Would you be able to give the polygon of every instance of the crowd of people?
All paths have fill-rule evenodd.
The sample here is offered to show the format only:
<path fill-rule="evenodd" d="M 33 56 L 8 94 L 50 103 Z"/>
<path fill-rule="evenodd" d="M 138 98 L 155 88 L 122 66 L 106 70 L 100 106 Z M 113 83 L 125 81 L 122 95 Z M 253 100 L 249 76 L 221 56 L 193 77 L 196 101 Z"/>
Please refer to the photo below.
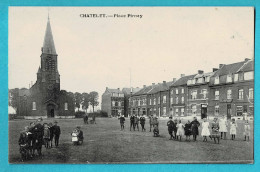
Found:
<path fill-rule="evenodd" d="M 231 121 L 228 125 L 228 121 L 226 120 L 225 115 L 219 118 L 215 117 L 211 123 L 209 123 L 208 119 L 206 118 L 200 123 L 195 116 L 192 121 L 189 120 L 184 124 L 181 119 L 174 118 L 174 121 L 170 115 L 168 123 L 167 121 L 168 132 L 170 136 L 170 140 L 177 140 L 182 141 L 182 137 L 186 136 L 186 141 L 191 141 L 190 137 L 193 136 L 193 141 L 197 141 L 197 136 L 199 136 L 199 127 L 201 127 L 201 135 L 203 138 L 203 142 L 207 142 L 209 138 L 214 140 L 214 143 L 220 143 L 220 139 L 227 139 L 228 126 L 231 137 L 231 140 L 235 140 L 237 132 L 237 123 L 233 117 Z M 139 123 L 141 123 L 142 131 L 146 131 L 145 127 L 145 123 L 146 119 L 143 114 L 142 116 L 135 115 L 130 115 L 130 131 L 135 130 L 139 130 Z M 150 133 L 153 129 L 154 136 L 159 136 L 159 122 L 157 116 L 150 115 L 149 118 Z M 250 133 L 250 128 L 249 121 L 245 119 L 244 128 L 244 139 L 249 141 Z M 119 118 L 120 122 L 121 130 L 125 130 L 125 119 L 124 115 L 120 115 Z"/>
<path fill-rule="evenodd" d="M 59 147 L 59 138 L 61 133 L 61 129 L 60 128 L 57 124 L 59 122 L 55 121 L 54 120 L 54 125 L 51 123 L 46 123 L 42 124 L 42 119 L 40 118 L 34 122 L 30 122 L 30 125 L 25 127 L 24 131 L 21 132 L 20 135 L 18 142 L 20 147 L 20 152 L 22 156 L 22 160 L 24 160 L 32 158 L 36 156 L 36 152 L 39 157 L 43 156 L 42 155 L 42 146 L 44 145 L 46 149 L 49 149 L 53 147 L 52 143 L 54 138 L 54 143 L 55 147 Z"/>

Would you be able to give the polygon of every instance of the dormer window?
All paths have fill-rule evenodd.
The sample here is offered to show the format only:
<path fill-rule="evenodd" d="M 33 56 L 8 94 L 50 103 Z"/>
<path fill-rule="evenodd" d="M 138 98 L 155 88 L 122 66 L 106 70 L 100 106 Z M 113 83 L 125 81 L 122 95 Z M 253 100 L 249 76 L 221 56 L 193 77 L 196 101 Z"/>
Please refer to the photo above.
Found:
<path fill-rule="evenodd" d="M 227 75 L 227 80 L 226 81 L 227 83 L 232 82 L 232 75 L 230 74 Z"/>
<path fill-rule="evenodd" d="M 215 84 L 219 84 L 219 76 L 216 76 L 215 79 Z"/>

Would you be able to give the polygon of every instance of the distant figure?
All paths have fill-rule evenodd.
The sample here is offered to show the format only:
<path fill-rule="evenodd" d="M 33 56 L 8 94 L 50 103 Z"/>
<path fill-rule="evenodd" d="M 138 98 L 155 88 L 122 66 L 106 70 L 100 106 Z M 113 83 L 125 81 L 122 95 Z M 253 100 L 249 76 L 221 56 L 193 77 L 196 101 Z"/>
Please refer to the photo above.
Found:
<path fill-rule="evenodd" d="M 60 127 L 56 124 L 59 122 L 55 121 L 54 123 L 53 130 L 55 144 L 56 147 L 60 146 L 59 145 L 59 139 L 61 132 Z"/>
<path fill-rule="evenodd" d="M 124 115 L 122 115 L 118 118 L 120 121 L 121 130 L 125 130 L 124 129 L 125 118 Z"/>
<path fill-rule="evenodd" d="M 177 140 L 177 127 L 178 123 L 176 118 L 175 117 L 173 128 L 174 136 L 174 140 Z"/>
<path fill-rule="evenodd" d="M 244 132 L 245 140 L 243 141 L 246 141 L 247 137 L 249 142 L 250 131 L 251 129 L 250 130 L 250 125 L 248 120 L 246 120 L 244 126 Z"/>
<path fill-rule="evenodd" d="M 177 134 L 176 134 L 179 139 L 179 141 L 182 141 L 182 137 L 184 134 L 184 126 L 181 121 L 182 120 L 179 120 L 179 124 L 177 126 Z"/>
<path fill-rule="evenodd" d="M 86 113 L 83 118 L 84 122 L 84 124 L 88 124 L 88 115 Z"/>
<path fill-rule="evenodd" d="M 74 145 L 78 145 L 83 143 L 84 138 L 83 135 L 83 131 L 81 131 L 80 126 L 77 126 L 76 129 L 74 129 L 71 135 L 72 135 L 72 141 Z"/>
<path fill-rule="evenodd" d="M 224 134 L 224 139 L 226 139 L 227 129 L 227 122 L 224 115 L 223 115 L 221 120 L 220 118 L 219 124 L 220 128 L 219 131 L 221 134 L 221 140 L 223 137 Z"/>
<path fill-rule="evenodd" d="M 202 130 L 201 134 L 204 139 L 203 138 L 203 142 L 207 142 L 207 137 L 210 136 L 209 125 L 209 123 L 206 118 L 202 119 L 204 120 L 202 123 Z"/>
<path fill-rule="evenodd" d="M 140 118 L 140 122 L 142 129 L 142 131 L 146 131 L 145 126 L 145 120 L 146 120 L 143 114 L 142 115 Z"/>
<path fill-rule="evenodd" d="M 234 118 L 233 118 L 230 124 L 230 134 L 232 138 L 230 139 L 235 140 L 236 132 L 237 125 Z"/>
<path fill-rule="evenodd" d="M 219 118 L 215 117 L 212 124 L 212 133 L 211 137 L 214 138 L 214 142 L 216 143 L 216 138 L 217 140 L 219 145 L 220 136 L 219 133 L 219 126 L 218 119 Z"/>
<path fill-rule="evenodd" d="M 47 123 L 44 123 L 44 132 L 43 136 L 45 148 L 48 149 L 49 147 L 50 136 L 50 132 L 49 127 Z"/>
<path fill-rule="evenodd" d="M 42 145 L 44 144 L 43 137 L 44 132 L 44 128 L 41 123 L 42 119 L 41 118 L 36 121 L 36 125 L 34 126 L 35 140 L 35 144 L 34 148 L 36 149 L 39 156 L 42 156 Z"/>
<path fill-rule="evenodd" d="M 188 120 L 186 124 L 185 125 L 184 129 L 185 131 L 186 141 L 190 141 L 191 129 L 191 124 L 189 120 Z"/>
<path fill-rule="evenodd" d="M 54 136 L 53 129 L 53 125 L 50 121 L 49 125 L 50 135 L 50 148 L 52 148 L 52 143 Z"/>
<path fill-rule="evenodd" d="M 154 118 L 152 114 L 151 114 L 149 118 L 150 130 L 151 133 L 151 130 L 154 126 Z"/>
<path fill-rule="evenodd" d="M 96 124 L 95 118 L 96 118 L 95 114 L 93 112 L 92 119 L 93 120 L 90 120 L 91 125 L 92 124 Z"/>
<path fill-rule="evenodd" d="M 159 118 L 155 117 L 154 120 L 154 130 L 153 128 L 154 137 L 159 137 L 159 123 L 157 119 Z"/>
<path fill-rule="evenodd" d="M 174 122 L 172 120 L 172 115 L 171 117 L 170 115 L 169 120 L 167 123 L 168 128 L 168 132 L 170 136 L 170 139 L 168 140 L 173 140 L 174 136 L 173 138 L 173 134 Z"/>
<path fill-rule="evenodd" d="M 194 120 L 190 123 L 192 124 L 191 128 L 193 137 L 193 141 L 196 141 L 197 137 L 197 135 L 199 135 L 198 127 L 200 126 L 200 123 L 198 122 L 196 117 L 194 117 Z"/>
<path fill-rule="evenodd" d="M 135 115 L 134 120 L 134 127 L 135 125 L 134 129 L 134 131 L 136 127 L 137 128 L 139 132 L 139 116 Z"/>
<path fill-rule="evenodd" d="M 132 126 L 135 131 L 135 127 L 134 122 L 135 118 L 132 114 L 130 117 L 130 132 L 132 128 Z"/>

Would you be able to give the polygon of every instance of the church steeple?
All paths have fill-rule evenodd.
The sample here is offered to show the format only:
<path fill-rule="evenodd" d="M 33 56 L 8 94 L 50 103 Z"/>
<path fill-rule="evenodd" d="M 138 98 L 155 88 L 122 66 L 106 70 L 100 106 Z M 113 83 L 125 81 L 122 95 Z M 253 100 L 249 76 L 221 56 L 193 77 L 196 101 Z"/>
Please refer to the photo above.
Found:
<path fill-rule="evenodd" d="M 49 13 L 48 16 L 48 20 L 46 29 L 45 34 L 43 45 L 42 49 L 42 53 L 51 54 L 55 54 L 56 56 L 56 51 L 53 38 L 51 27 L 49 17 Z"/>

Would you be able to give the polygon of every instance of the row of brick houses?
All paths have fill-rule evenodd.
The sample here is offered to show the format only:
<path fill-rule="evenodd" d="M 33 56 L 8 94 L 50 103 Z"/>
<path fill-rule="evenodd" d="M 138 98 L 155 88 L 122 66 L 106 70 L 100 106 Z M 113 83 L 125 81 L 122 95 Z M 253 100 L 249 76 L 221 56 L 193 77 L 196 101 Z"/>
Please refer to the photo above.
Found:
<path fill-rule="evenodd" d="M 241 116 L 245 113 L 252 116 L 254 113 L 254 61 L 246 58 L 245 60 L 237 63 L 229 64 L 220 64 L 218 70 L 217 68 L 213 68 L 212 72 L 203 73 L 205 71 L 200 70 L 195 74 L 186 76 L 182 73 L 180 78 L 176 80 L 175 78 L 169 82 L 164 81 L 161 83 L 156 84 L 154 83 L 148 86 L 144 85 L 141 89 L 136 89 L 125 94 L 124 113 L 126 116 L 130 114 L 144 115 L 148 116 L 152 114 L 159 117 L 176 116 L 198 116 L 202 118 L 210 116 L 226 115 L 229 119 L 233 116 Z M 102 106 L 106 99 L 102 99 Z"/>

